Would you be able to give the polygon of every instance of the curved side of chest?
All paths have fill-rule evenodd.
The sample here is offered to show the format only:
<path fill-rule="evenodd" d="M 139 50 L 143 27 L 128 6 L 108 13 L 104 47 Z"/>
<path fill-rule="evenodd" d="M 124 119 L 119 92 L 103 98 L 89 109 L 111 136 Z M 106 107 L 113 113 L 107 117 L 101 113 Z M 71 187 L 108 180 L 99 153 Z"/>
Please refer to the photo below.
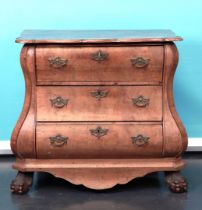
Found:
<path fill-rule="evenodd" d="M 173 91 L 173 81 L 175 72 L 178 62 L 178 52 L 176 47 L 174 43 L 169 43 L 164 45 L 164 56 L 163 89 L 163 141 L 164 139 L 163 146 L 163 155 L 166 156 L 177 156 L 179 155 L 186 150 L 188 141 L 186 131 L 179 117 L 175 108 L 174 102 Z"/>
<path fill-rule="evenodd" d="M 36 156 L 35 141 L 35 121 L 35 111 L 36 113 L 35 106 L 35 91 L 36 85 L 35 87 L 36 82 L 35 73 L 35 46 L 26 44 L 23 46 L 20 56 L 21 65 L 23 72 L 25 80 L 26 90 L 23 108 L 21 114 L 13 131 L 11 139 L 11 146 L 13 153 L 19 157 L 35 158 Z"/>

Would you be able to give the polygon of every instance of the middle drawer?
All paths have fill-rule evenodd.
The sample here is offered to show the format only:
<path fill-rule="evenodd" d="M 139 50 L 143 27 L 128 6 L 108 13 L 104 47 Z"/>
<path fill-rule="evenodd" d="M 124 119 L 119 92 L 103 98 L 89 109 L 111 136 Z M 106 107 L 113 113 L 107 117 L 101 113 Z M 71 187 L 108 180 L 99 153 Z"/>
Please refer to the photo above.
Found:
<path fill-rule="evenodd" d="M 45 87 L 37 86 L 37 121 L 162 121 L 162 86 L 104 86 L 100 87 L 90 86 L 47 86 Z"/>

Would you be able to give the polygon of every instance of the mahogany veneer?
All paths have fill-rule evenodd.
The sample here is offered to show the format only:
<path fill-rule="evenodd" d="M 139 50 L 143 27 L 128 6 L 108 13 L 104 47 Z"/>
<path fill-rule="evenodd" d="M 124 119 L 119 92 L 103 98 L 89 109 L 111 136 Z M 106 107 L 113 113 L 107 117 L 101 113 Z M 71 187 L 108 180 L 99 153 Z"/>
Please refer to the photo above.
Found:
<path fill-rule="evenodd" d="M 179 172 L 184 163 L 180 156 L 187 148 L 187 137 L 185 129 L 176 112 L 173 99 L 172 86 L 174 74 L 178 61 L 178 51 L 173 41 L 182 40 L 171 31 L 167 30 L 139 31 L 103 31 L 24 31 L 16 41 L 24 44 L 21 54 L 21 63 L 26 83 L 26 96 L 23 111 L 12 134 L 11 145 L 13 151 L 17 158 L 13 168 L 19 171 L 15 179 L 11 184 L 12 192 L 21 194 L 27 192 L 32 183 L 33 172 L 38 171 L 48 172 L 76 184 L 81 184 L 93 189 L 106 189 L 118 184 L 124 184 L 135 178 L 156 171 L 166 171 L 166 181 L 172 191 L 177 192 L 183 192 L 187 190 L 187 185 L 186 181 Z"/>

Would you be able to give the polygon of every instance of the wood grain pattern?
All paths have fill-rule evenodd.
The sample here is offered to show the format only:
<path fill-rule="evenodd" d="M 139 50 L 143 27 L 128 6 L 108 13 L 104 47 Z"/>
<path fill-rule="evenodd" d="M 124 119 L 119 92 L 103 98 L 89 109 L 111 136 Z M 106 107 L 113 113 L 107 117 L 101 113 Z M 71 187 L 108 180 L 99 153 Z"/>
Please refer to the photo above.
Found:
<path fill-rule="evenodd" d="M 54 176 L 62 178 L 74 184 L 79 185 L 83 185 L 89 188 L 98 190 L 110 188 L 118 184 L 125 184 L 135 178 L 140 177 L 152 172 L 161 171 L 178 171 L 184 166 L 184 162 L 179 158 L 157 158 L 153 159 L 151 158 L 143 159 L 137 158 L 139 159 L 24 159 L 26 160 L 17 159 L 17 162 L 13 166 L 16 170 L 25 171 L 38 171 L 47 172 L 53 174 Z"/>
<path fill-rule="evenodd" d="M 131 123 L 108 124 L 102 123 L 103 124 L 95 123 L 50 123 L 38 123 L 36 131 L 36 140 L 37 158 L 41 159 L 48 158 L 72 159 L 89 158 L 102 158 L 106 159 L 115 158 L 121 158 L 162 157 L 162 124 L 144 124 L 140 125 Z M 59 134 L 68 138 L 67 143 L 62 146 L 58 147 L 51 144 L 49 138 Z M 133 144 L 131 137 L 135 137 L 141 134 L 145 137 L 149 137 L 148 143 L 144 145 L 140 146 Z M 107 134 L 99 138 L 91 134 L 90 130 L 95 129 L 100 126 L 103 129 L 108 129 Z"/>
<path fill-rule="evenodd" d="M 173 94 L 173 81 L 174 75 L 178 62 L 178 52 L 176 47 L 173 42 L 169 44 L 165 45 L 165 58 L 163 82 L 163 132 L 164 138 L 163 136 L 164 142 L 164 156 L 168 157 L 181 155 L 186 149 L 187 147 L 188 139 L 185 128 L 179 118 L 175 108 Z"/>
<path fill-rule="evenodd" d="M 27 45 L 25 45 L 22 50 L 20 58 L 21 62 L 22 69 L 23 71 L 26 84 L 26 90 L 25 99 L 24 103 L 23 110 L 12 134 L 11 141 L 11 146 L 13 153 L 19 157 L 33 158 L 36 157 L 35 144 L 35 115 L 36 112 L 35 107 L 35 89 L 36 85 L 35 72 L 35 47 Z"/>
<path fill-rule="evenodd" d="M 115 82 L 154 82 L 158 83 L 162 81 L 163 55 L 163 46 L 132 46 L 128 45 L 127 47 L 105 47 L 101 46 L 89 47 L 84 47 L 80 46 L 76 47 L 70 47 L 66 45 L 61 46 L 59 45 L 39 45 L 36 49 L 37 81 L 41 83 L 45 82 L 49 84 L 53 82 Z M 58 57 L 61 59 L 67 60 L 67 65 L 60 68 L 55 68 L 49 64 L 49 59 Z M 141 57 L 149 60 L 149 64 L 142 68 L 138 68 L 131 64 L 131 59 Z M 105 61 L 98 62 L 92 59 L 92 55 L 99 51 L 107 54 L 108 56 Z"/>
<path fill-rule="evenodd" d="M 80 86 L 70 86 L 66 87 L 54 86 L 48 86 L 44 87 L 37 87 L 37 121 L 106 121 L 162 121 L 162 86 L 106 86 L 102 87 Z M 59 96 L 69 100 L 67 105 L 62 108 L 56 108 L 51 104 L 50 99 L 53 99 Z M 150 100 L 149 105 L 144 107 L 139 107 L 133 104 L 132 98 L 135 98 L 141 95 Z M 99 100 L 91 96 L 91 92 L 96 90 L 99 88 L 102 90 L 107 92 L 107 96 Z"/>
<path fill-rule="evenodd" d="M 124 184 L 135 178 L 157 171 L 170 171 L 169 182 L 171 186 L 175 181 L 176 174 L 180 177 L 179 172 L 173 173 L 173 171 L 178 171 L 185 165 L 180 156 L 187 148 L 187 135 L 174 106 L 173 91 L 173 79 L 178 60 L 178 54 L 176 46 L 172 41 L 182 39 L 177 37 L 170 31 L 162 31 L 32 31 L 25 31 L 17 42 L 26 43 L 21 52 L 21 63 L 26 83 L 26 96 L 22 113 L 13 132 L 11 143 L 12 149 L 17 158 L 17 162 L 13 164 L 14 169 L 21 171 L 22 183 L 26 183 L 26 172 L 41 171 L 47 172 L 76 184 L 81 184 L 93 189 L 107 189 L 119 184 Z M 19 175 L 10 187 L 22 191 L 16 184 Z M 179 187 L 175 186 L 176 192 Z M 95 52 L 100 52 L 94 56 Z M 137 60 L 141 62 L 137 64 Z"/>

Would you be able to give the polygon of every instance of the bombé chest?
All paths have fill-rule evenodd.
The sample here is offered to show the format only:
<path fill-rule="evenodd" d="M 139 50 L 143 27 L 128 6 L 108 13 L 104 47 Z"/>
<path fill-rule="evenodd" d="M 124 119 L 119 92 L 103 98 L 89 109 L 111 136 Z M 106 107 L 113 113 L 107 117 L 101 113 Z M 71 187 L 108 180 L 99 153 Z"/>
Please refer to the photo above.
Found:
<path fill-rule="evenodd" d="M 179 168 L 184 164 L 177 158 L 187 147 L 187 138 L 185 130 L 175 110 L 172 92 L 172 85 L 174 73 L 178 60 L 178 53 L 174 41 L 182 40 L 171 31 L 167 30 L 154 30 L 152 31 L 25 31 L 16 41 L 24 44 L 21 54 L 21 62 L 26 82 L 26 96 L 23 111 L 14 131 L 11 144 L 14 153 L 21 158 L 31 162 L 35 169 L 30 169 L 27 163 L 27 171 L 47 171 L 75 183 L 79 182 L 93 189 L 105 189 L 119 183 L 127 182 L 133 178 L 153 171 L 168 170 Z M 14 167 L 17 169 L 26 168 L 23 162 L 19 161 Z M 105 177 L 100 183 L 96 176 Z M 56 164 L 59 159 L 59 166 Z"/>

